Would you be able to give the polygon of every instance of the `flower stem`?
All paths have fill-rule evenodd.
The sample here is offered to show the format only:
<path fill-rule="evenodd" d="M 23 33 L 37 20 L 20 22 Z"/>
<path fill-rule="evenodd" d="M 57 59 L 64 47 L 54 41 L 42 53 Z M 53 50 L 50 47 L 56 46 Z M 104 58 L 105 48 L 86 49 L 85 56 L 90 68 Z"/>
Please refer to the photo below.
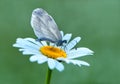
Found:
<path fill-rule="evenodd" d="M 46 79 L 46 83 L 44 84 L 50 84 L 51 74 L 52 74 L 52 70 L 49 69 L 49 67 L 47 72 Z"/>

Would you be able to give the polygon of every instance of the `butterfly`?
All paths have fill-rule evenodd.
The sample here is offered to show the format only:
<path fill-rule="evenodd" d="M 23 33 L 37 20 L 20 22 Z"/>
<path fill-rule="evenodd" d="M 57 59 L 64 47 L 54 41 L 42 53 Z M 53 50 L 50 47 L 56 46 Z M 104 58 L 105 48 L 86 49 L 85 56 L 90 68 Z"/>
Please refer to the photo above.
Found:
<path fill-rule="evenodd" d="M 46 41 L 54 43 L 58 46 L 60 46 L 64 44 L 62 43 L 67 43 L 67 40 L 62 40 L 62 36 L 55 21 L 54 20 L 46 11 L 41 8 L 37 8 L 33 10 L 31 18 L 31 25 L 34 31 L 34 32 L 37 37 L 39 41 Z"/>

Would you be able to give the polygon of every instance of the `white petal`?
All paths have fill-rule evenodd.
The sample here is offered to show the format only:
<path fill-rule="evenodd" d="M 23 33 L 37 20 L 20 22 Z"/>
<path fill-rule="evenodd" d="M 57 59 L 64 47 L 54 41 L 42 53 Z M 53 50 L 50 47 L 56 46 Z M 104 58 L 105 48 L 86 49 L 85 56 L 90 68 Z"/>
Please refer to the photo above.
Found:
<path fill-rule="evenodd" d="M 33 62 L 37 61 L 37 56 L 32 56 L 28 59 L 32 62 Z"/>
<path fill-rule="evenodd" d="M 47 61 L 49 59 L 47 57 L 43 56 L 38 56 L 38 64 L 41 64 Z"/>
<path fill-rule="evenodd" d="M 84 61 L 79 61 L 80 63 L 80 65 L 90 66 L 90 64 Z"/>
<path fill-rule="evenodd" d="M 16 42 L 13 46 L 16 47 L 30 49 L 28 48 L 33 49 L 37 49 L 38 50 L 40 46 L 37 45 L 32 42 L 29 41 L 21 38 L 18 38 Z"/>
<path fill-rule="evenodd" d="M 33 55 L 35 56 L 31 56 L 29 60 L 32 62 L 33 62 L 37 61 L 39 65 L 40 64 L 41 64 L 47 61 L 47 57 L 40 55 Z"/>
<path fill-rule="evenodd" d="M 79 37 L 74 38 L 71 42 L 68 43 L 66 47 L 65 46 L 66 51 L 71 49 L 79 42 L 81 38 Z"/>
<path fill-rule="evenodd" d="M 62 31 L 60 31 L 60 32 L 63 38 L 64 35 L 64 32 Z"/>
<path fill-rule="evenodd" d="M 23 51 L 23 54 L 26 55 L 31 55 L 35 54 L 39 54 L 41 53 L 37 50 L 31 49 L 19 49 L 19 51 Z"/>
<path fill-rule="evenodd" d="M 67 40 L 68 43 L 71 38 L 72 34 L 65 34 L 67 35 L 63 36 L 63 40 Z"/>
<path fill-rule="evenodd" d="M 69 58 L 71 59 L 81 57 L 87 55 L 93 55 L 93 51 L 87 48 L 83 47 L 75 49 L 69 51 L 68 53 L 67 51 L 68 57 Z"/>
<path fill-rule="evenodd" d="M 50 46 L 55 46 L 55 43 L 50 42 Z"/>
<path fill-rule="evenodd" d="M 59 72 L 60 70 L 60 72 L 64 70 L 64 68 L 63 64 L 57 61 L 56 62 L 56 67 L 55 67 Z"/>
<path fill-rule="evenodd" d="M 30 38 L 25 38 L 25 40 L 27 40 L 39 46 L 43 46 L 42 45 L 39 41 L 36 41 L 36 39 Z"/>
<path fill-rule="evenodd" d="M 69 64 L 69 62 L 70 64 L 69 59 L 63 58 L 57 58 L 57 60 L 62 61 L 64 61 Z"/>
<path fill-rule="evenodd" d="M 41 41 L 41 44 L 45 46 L 47 45 L 47 42 L 45 41 Z"/>
<path fill-rule="evenodd" d="M 54 59 L 48 58 L 48 65 L 50 69 L 54 69 L 56 65 L 56 63 Z"/>
<path fill-rule="evenodd" d="M 89 66 L 89 64 L 87 62 L 78 60 L 73 60 L 65 59 L 62 61 L 64 61 L 69 64 L 69 63 L 73 63 L 75 65 L 81 66 L 82 65 Z"/>

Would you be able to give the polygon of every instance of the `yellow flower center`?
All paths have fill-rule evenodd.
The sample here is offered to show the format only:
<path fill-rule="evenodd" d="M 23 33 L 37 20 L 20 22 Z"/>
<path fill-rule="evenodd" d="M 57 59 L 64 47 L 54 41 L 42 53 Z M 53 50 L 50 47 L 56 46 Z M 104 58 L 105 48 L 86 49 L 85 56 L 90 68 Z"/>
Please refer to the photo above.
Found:
<path fill-rule="evenodd" d="M 65 51 L 57 47 L 49 46 L 44 46 L 40 48 L 41 53 L 50 58 L 56 59 L 57 58 L 61 57 L 66 58 L 67 55 L 66 55 Z"/>

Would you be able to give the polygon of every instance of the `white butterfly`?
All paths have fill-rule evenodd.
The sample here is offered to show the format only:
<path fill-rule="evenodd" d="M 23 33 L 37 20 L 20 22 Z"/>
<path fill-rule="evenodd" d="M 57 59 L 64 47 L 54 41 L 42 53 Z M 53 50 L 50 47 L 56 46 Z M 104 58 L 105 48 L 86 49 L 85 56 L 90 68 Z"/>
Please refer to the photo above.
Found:
<path fill-rule="evenodd" d="M 39 41 L 48 41 L 54 43 L 58 46 L 64 45 L 62 44 L 68 42 L 66 40 L 62 40 L 62 36 L 59 30 L 57 25 L 54 20 L 46 11 L 41 8 L 35 8 L 37 9 L 33 10 L 31 20 L 31 25 L 33 29 L 35 34 L 38 38 Z"/>

